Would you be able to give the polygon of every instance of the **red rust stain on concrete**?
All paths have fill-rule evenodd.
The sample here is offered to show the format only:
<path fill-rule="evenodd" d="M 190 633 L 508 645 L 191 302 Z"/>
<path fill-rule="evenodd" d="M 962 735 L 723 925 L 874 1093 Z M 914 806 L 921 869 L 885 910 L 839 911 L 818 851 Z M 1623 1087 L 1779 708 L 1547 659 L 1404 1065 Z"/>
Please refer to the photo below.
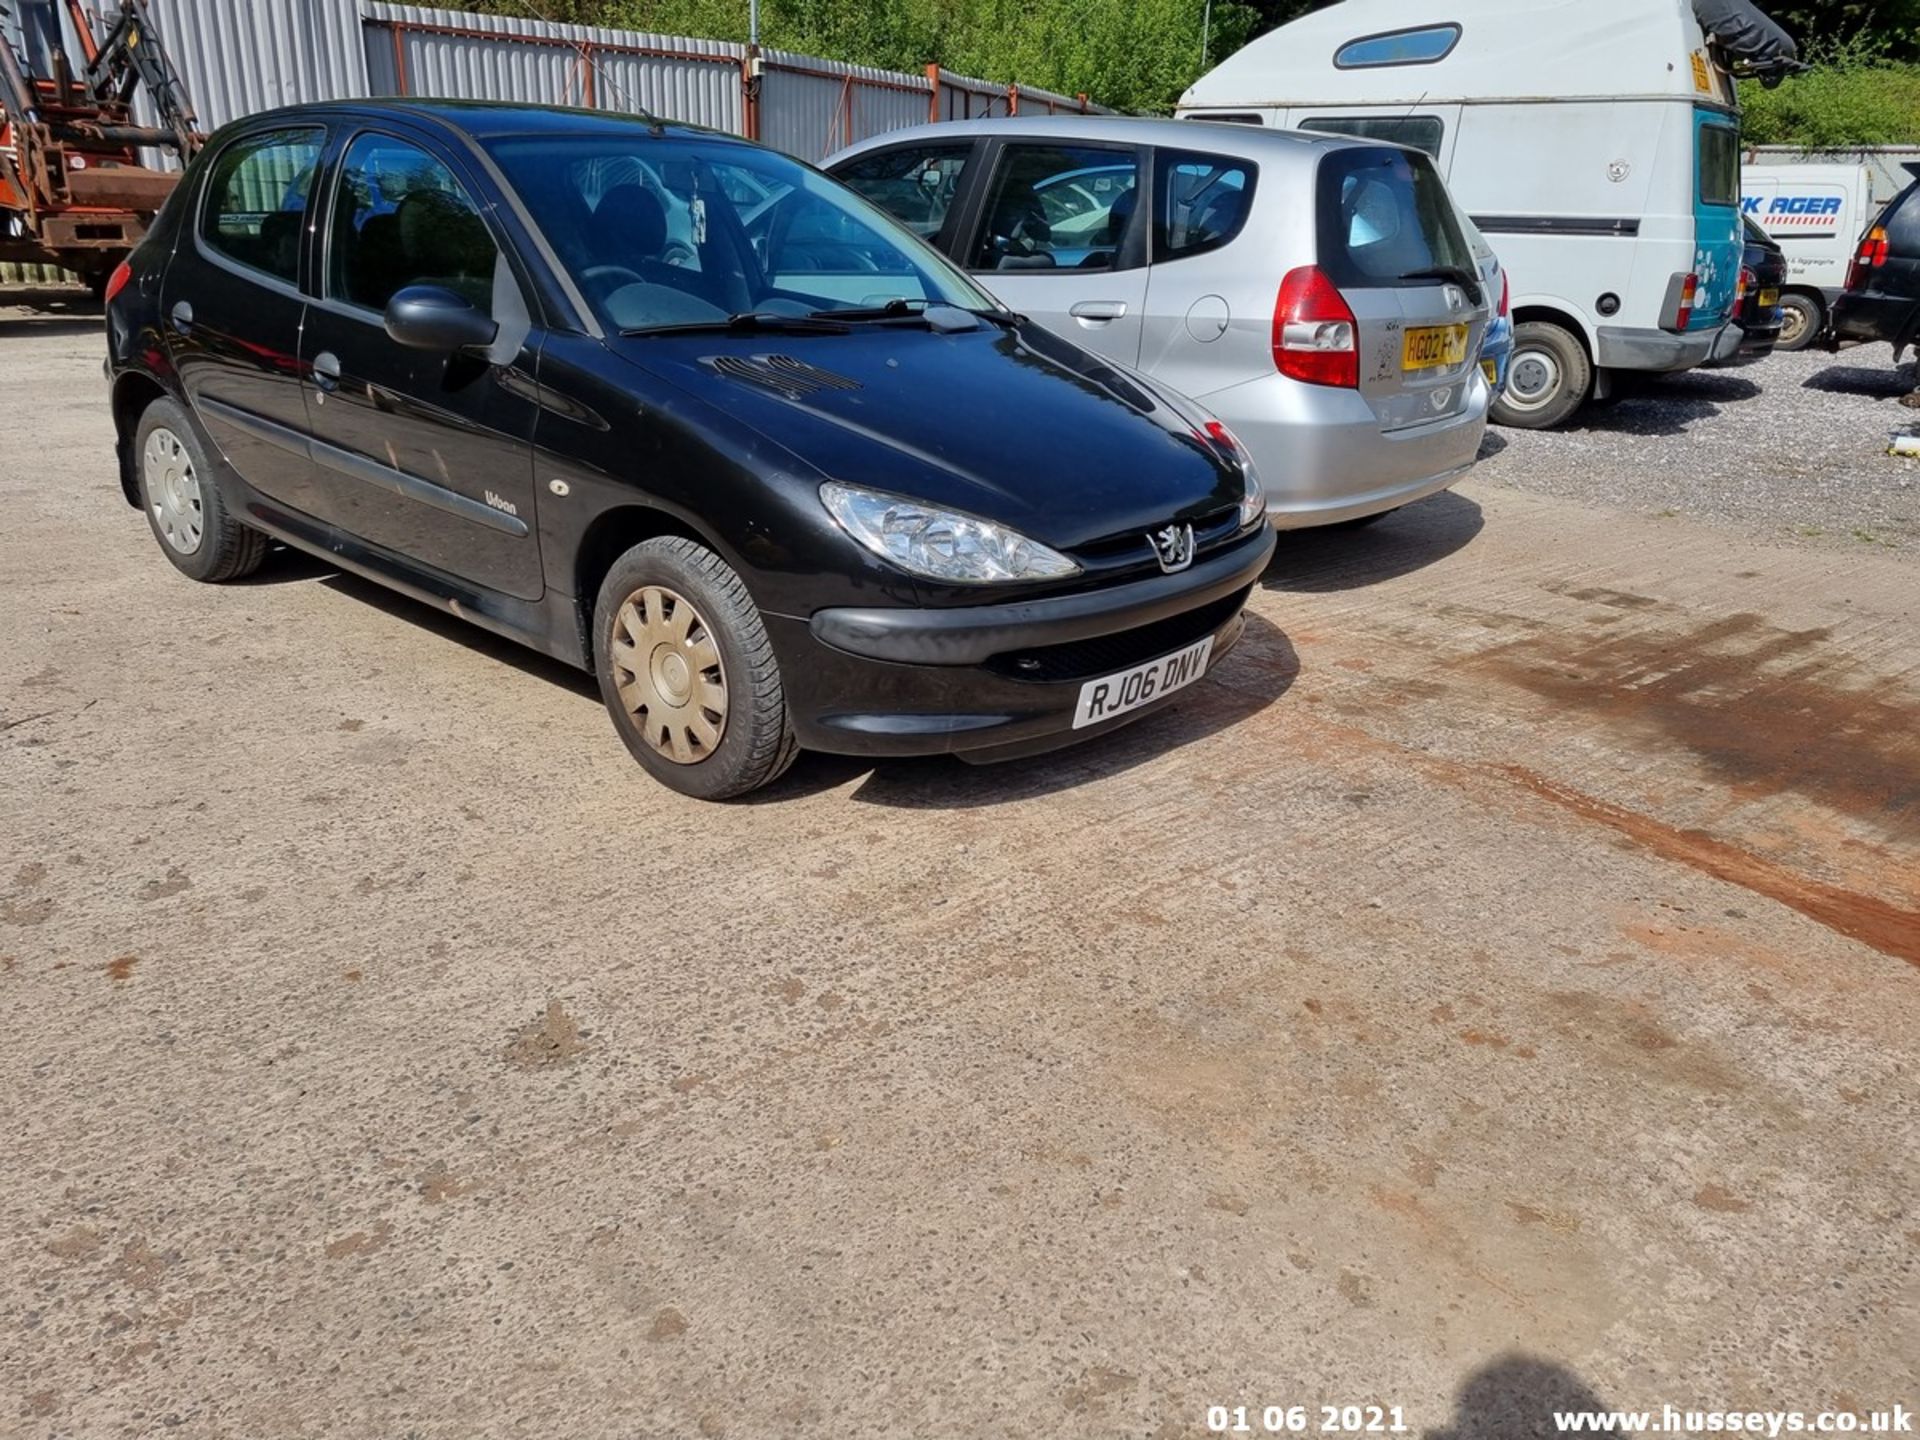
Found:
<path fill-rule="evenodd" d="M 112 980 L 124 982 L 130 979 L 133 969 L 139 962 L 137 956 L 127 954 L 116 958 L 105 967 L 107 973 Z"/>
<path fill-rule="evenodd" d="M 1920 967 L 1920 911 L 1803 877 L 1697 829 L 1680 829 L 1563 786 L 1519 764 L 1495 767 L 1539 796 L 1581 817 L 1608 826 L 1652 852 L 1784 904 L 1823 925 L 1886 954 Z"/>
<path fill-rule="evenodd" d="M 1546 629 L 1478 654 L 1462 662 L 1569 709 L 1589 712 L 1613 725 L 1684 746 L 1739 796 L 1762 797 L 1792 791 L 1905 842 L 1920 832 L 1920 701 L 1901 680 L 1870 673 L 1862 662 L 1835 647 L 1827 629 L 1782 630 L 1753 613 L 1717 618 L 1684 631 L 1638 628 L 1596 636 L 1563 628 Z"/>

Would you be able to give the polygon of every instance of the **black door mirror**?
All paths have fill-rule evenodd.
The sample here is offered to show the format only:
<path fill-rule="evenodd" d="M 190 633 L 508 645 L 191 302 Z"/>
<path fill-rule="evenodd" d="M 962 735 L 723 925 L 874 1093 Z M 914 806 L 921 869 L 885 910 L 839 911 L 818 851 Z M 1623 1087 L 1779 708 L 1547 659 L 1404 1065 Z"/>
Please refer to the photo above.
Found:
<path fill-rule="evenodd" d="M 384 324 L 389 337 L 401 346 L 447 353 L 492 345 L 499 326 L 460 294 L 439 286 L 414 285 L 403 288 L 393 295 L 385 311 Z"/>

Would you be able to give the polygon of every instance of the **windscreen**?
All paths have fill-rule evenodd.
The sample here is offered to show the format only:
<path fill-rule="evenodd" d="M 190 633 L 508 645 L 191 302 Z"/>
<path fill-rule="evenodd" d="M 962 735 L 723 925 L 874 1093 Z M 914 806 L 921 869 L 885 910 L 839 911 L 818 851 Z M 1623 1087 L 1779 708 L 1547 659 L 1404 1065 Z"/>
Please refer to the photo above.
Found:
<path fill-rule="evenodd" d="M 539 136 L 499 139 L 487 146 L 601 321 L 616 331 L 705 322 L 750 310 L 798 315 L 883 305 L 898 300 L 987 309 L 995 303 L 938 254 L 887 215 L 835 181 L 778 153 L 728 142 L 654 135 L 637 127 L 632 135 Z"/>
<path fill-rule="evenodd" d="M 1475 274 L 1475 260 L 1443 183 L 1426 155 L 1388 147 L 1364 147 L 1332 151 L 1321 160 L 1318 177 L 1319 266 L 1343 289 L 1432 284 L 1448 270 Z"/>

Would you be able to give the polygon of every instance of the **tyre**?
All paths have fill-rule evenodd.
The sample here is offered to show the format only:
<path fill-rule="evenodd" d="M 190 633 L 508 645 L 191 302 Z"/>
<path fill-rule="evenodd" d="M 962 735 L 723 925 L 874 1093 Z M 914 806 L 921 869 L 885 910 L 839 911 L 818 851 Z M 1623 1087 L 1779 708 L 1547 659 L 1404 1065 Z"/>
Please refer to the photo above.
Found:
<path fill-rule="evenodd" d="M 1791 352 L 1807 349 L 1824 330 L 1826 318 L 1825 307 L 1817 298 L 1797 293 L 1787 293 L 1781 297 L 1781 310 L 1782 328 L 1775 346 L 1776 350 Z"/>
<path fill-rule="evenodd" d="M 1592 387 L 1593 368 L 1581 339 L 1556 323 L 1527 320 L 1516 325 L 1507 387 L 1492 408 L 1490 418 L 1498 424 L 1527 429 L 1548 429 L 1565 422 L 1584 404 Z"/>
<path fill-rule="evenodd" d="M 220 464 L 212 460 L 193 420 L 180 404 L 170 399 L 158 399 L 147 407 L 135 432 L 134 451 L 142 507 L 162 551 L 178 570 L 196 580 L 212 583 L 235 580 L 255 572 L 265 560 L 270 542 L 265 535 L 238 521 L 229 510 L 219 485 Z"/>
<path fill-rule="evenodd" d="M 718 555 L 689 539 L 662 536 L 636 545 L 616 560 L 599 589 L 594 611 L 593 652 L 600 693 L 627 748 L 653 777 L 681 794 L 717 801 L 741 795 L 775 780 L 798 754 L 778 667 L 762 618 L 738 575 Z"/>

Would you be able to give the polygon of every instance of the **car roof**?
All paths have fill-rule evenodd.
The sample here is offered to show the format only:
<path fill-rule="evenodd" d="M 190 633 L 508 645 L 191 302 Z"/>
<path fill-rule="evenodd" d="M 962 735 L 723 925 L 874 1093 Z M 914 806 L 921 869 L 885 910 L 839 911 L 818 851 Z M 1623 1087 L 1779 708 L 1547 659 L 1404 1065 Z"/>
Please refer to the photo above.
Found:
<path fill-rule="evenodd" d="M 1245 124 L 1123 116 L 1044 115 L 925 123 L 872 136 L 820 162 L 828 166 L 851 155 L 887 145 L 946 137 L 1037 137 L 1064 142 L 1074 140 L 1115 142 L 1227 153 L 1244 159 L 1307 162 L 1328 150 L 1378 144 L 1348 136 L 1315 134 Z"/>
<path fill-rule="evenodd" d="M 423 120 L 480 142 L 511 136 L 549 134 L 582 135 L 619 135 L 656 130 L 661 134 L 743 145 L 752 143 L 734 135 L 685 122 L 616 111 L 490 101 L 403 97 L 387 97 L 320 102 L 284 107 L 246 117 L 249 128 L 262 123 L 279 123 L 304 117 Z"/>

